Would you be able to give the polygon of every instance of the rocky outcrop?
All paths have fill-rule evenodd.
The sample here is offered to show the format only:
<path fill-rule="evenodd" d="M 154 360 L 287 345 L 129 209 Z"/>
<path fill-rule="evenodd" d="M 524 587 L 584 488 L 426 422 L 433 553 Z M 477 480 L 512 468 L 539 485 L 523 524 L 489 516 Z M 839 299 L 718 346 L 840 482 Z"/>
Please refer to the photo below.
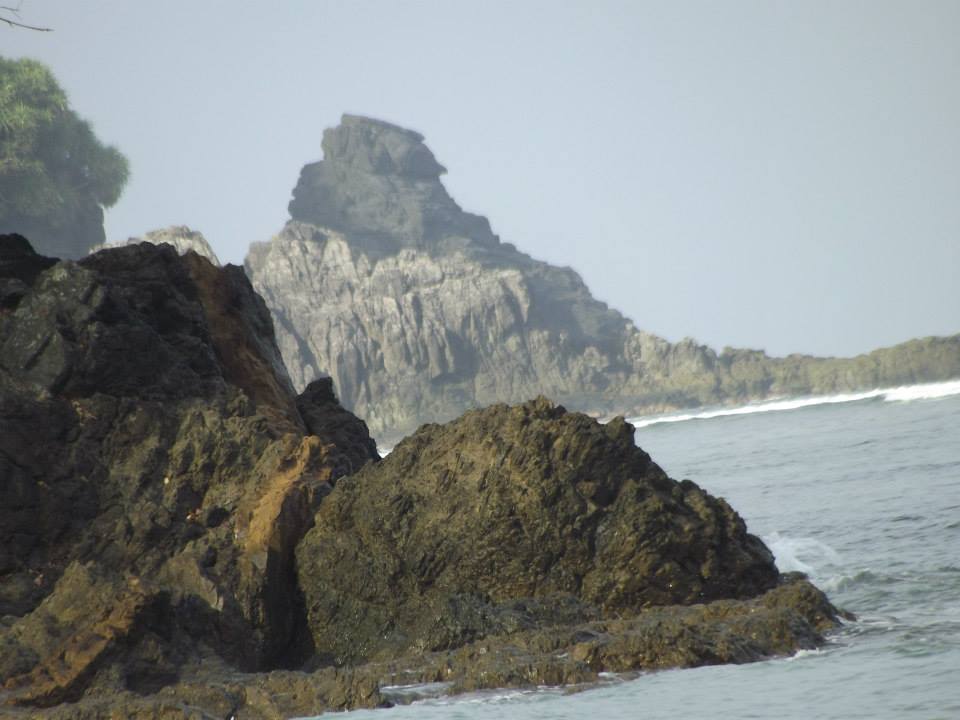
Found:
<path fill-rule="evenodd" d="M 341 125 L 323 133 L 324 160 L 304 166 L 290 206 L 291 222 L 270 242 L 253 244 L 245 261 L 245 270 L 273 313 L 280 348 L 295 386 L 301 388 L 317 376 L 332 376 L 345 406 L 364 417 L 375 434 L 390 443 L 424 423 L 450 420 L 468 409 L 497 402 L 520 402 L 542 394 L 577 409 L 605 415 L 630 415 L 709 404 L 738 403 L 772 396 L 826 393 L 960 377 L 960 336 L 919 340 L 852 359 L 800 357 L 772 358 L 759 351 L 726 349 L 719 353 L 690 339 L 674 344 L 638 329 L 622 315 L 594 299 L 575 271 L 536 261 L 493 235 L 487 219 L 462 211 L 439 180 L 444 169 L 416 133 L 383 122 L 345 115 Z"/>
<path fill-rule="evenodd" d="M 311 672 L 280 671 L 241 676 L 203 665 L 187 679 L 146 696 L 131 692 L 86 697 L 81 703 L 54 707 L 43 712 L 10 710 L 10 717 L 101 720 L 124 718 L 243 718 L 247 720 L 283 720 L 331 711 L 406 703 L 424 697 L 506 687 L 524 688 L 565 685 L 580 689 L 629 678 L 641 671 L 730 663 L 754 662 L 802 649 L 812 649 L 823 643 L 823 632 L 836 624 L 834 610 L 822 594 L 802 578 L 788 577 L 774 590 L 748 601 L 718 601 L 704 605 L 647 609 L 629 617 L 530 630 L 481 639 L 454 650 L 408 654 L 386 662 L 374 662 L 350 668 L 325 667 Z M 419 692 L 410 685 L 423 684 Z M 390 690 L 403 685 L 399 693 Z"/>
<path fill-rule="evenodd" d="M 0 715 L 15 718 L 285 718 L 410 700 L 390 694 L 389 685 L 428 682 L 446 692 L 501 686 L 598 683 L 602 673 L 756 660 L 820 644 L 838 612 L 803 578 L 779 576 L 769 552 L 728 505 L 689 482 L 672 482 L 633 442 L 632 428 L 621 418 L 604 425 L 543 400 L 476 411 L 447 426 L 426 426 L 380 463 L 365 425 L 337 403 L 330 378 L 317 380 L 295 396 L 274 341 L 270 315 L 239 267 L 217 268 L 197 254 L 147 242 L 103 251 L 75 263 L 39 257 L 19 235 L 0 239 Z"/>
<path fill-rule="evenodd" d="M 428 425 L 398 445 L 385 460 L 342 481 L 321 506 L 315 525 L 298 548 L 298 569 L 317 652 L 331 654 L 339 663 L 388 657 L 412 649 L 432 651 L 457 647 L 478 638 L 550 625 L 566 625 L 633 612 L 648 606 L 701 603 L 719 599 L 754 597 L 778 585 L 778 573 L 771 554 L 724 501 L 710 496 L 690 481 L 674 482 L 634 443 L 634 427 L 620 419 L 602 425 L 582 414 L 570 413 L 542 398 L 517 407 L 501 405 L 469 413 L 446 426 Z"/>
<path fill-rule="evenodd" d="M 151 231 L 140 237 L 132 237 L 123 242 L 99 243 L 90 249 L 91 254 L 105 249 L 146 242 L 157 245 L 165 243 L 171 245 L 181 254 L 188 252 L 193 252 L 207 259 L 215 266 L 219 267 L 221 264 L 215 253 L 201 232 L 191 230 L 188 226 L 180 225 Z"/>
<path fill-rule="evenodd" d="M 6 704 L 48 706 L 105 691 L 147 694 L 178 681 L 201 660 L 250 671 L 296 665 L 312 654 L 293 565 L 295 545 L 309 528 L 320 500 L 340 476 L 377 457 L 364 424 L 338 406 L 327 383 L 296 397 L 274 342 L 271 318 L 239 267 L 216 268 L 200 256 L 146 243 L 103 251 L 76 263 L 37 257 L 23 237 L 3 236 L 0 240 L 0 675 Z"/>

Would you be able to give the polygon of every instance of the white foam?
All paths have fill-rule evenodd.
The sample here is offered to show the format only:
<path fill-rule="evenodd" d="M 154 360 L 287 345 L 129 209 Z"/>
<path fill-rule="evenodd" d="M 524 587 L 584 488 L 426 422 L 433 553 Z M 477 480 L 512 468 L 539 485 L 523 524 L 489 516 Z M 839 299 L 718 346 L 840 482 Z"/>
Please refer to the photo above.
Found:
<path fill-rule="evenodd" d="M 409 696 L 437 696 L 445 694 L 453 684 L 452 682 L 444 682 L 434 682 L 418 683 L 402 685 L 389 685 L 380 687 L 381 692 L 388 695 Z"/>
<path fill-rule="evenodd" d="M 814 649 L 799 649 L 792 655 L 785 658 L 785 662 L 791 662 L 810 657 L 820 656 L 825 654 L 824 650 L 820 648 L 816 648 Z"/>
<path fill-rule="evenodd" d="M 892 402 L 904 402 L 929 399 L 935 399 L 960 394 L 960 379 L 944 382 L 875 389 L 861 392 L 774 400 L 737 407 L 709 409 L 697 412 L 649 416 L 641 416 L 627 419 L 637 429 L 663 423 L 667 423 L 769 412 L 787 411 L 807 407 L 855 402 L 877 398 Z"/>
<path fill-rule="evenodd" d="M 828 566 L 836 566 L 841 564 L 841 559 L 838 553 L 828 545 L 812 537 L 805 537 L 793 538 L 784 536 L 776 531 L 762 539 L 774 554 L 777 566 L 781 572 L 789 572 L 798 571 L 813 576 Z"/>
<path fill-rule="evenodd" d="M 960 379 L 950 381 L 899 387 L 890 389 L 884 392 L 884 400 L 894 402 L 903 402 L 927 399 L 935 399 L 960 394 Z"/>

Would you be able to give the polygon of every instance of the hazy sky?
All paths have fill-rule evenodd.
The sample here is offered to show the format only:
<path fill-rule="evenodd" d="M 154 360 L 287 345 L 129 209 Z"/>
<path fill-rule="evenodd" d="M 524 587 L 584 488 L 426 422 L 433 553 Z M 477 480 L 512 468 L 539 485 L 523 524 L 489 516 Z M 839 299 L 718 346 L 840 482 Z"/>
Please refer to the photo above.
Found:
<path fill-rule="evenodd" d="M 0 28 L 0 55 L 34 57 L 49 63 L 69 94 L 73 107 L 131 159 L 132 178 L 124 197 L 107 215 L 107 235 L 112 241 L 174 223 L 202 230 L 223 260 L 241 263 L 249 242 L 267 239 L 279 230 L 301 165 L 320 158 L 321 133 L 345 112 L 370 115 L 418 130 L 449 172 L 444 182 L 462 208 L 488 216 L 496 233 L 534 256 L 576 268 L 596 295 L 648 329 L 675 340 L 688 335 L 715 346 L 762 347 L 773 353 L 852 354 L 915 336 L 960 332 L 960 2 L 884 1 L 578 2 L 220 1 L 22 0 L 22 20 L 55 28 L 50 34 Z"/>

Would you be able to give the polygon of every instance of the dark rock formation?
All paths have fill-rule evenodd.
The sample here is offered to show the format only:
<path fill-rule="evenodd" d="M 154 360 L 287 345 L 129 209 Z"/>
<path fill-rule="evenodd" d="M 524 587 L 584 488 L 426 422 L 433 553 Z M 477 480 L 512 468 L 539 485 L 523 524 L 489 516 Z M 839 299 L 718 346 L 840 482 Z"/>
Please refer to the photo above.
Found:
<path fill-rule="evenodd" d="M 316 381 L 295 397 L 275 344 L 269 313 L 238 267 L 217 268 L 195 253 L 144 243 L 101 251 L 77 263 L 36 256 L 21 236 L 2 236 L 0 254 L 0 716 L 18 718 L 283 718 L 397 702 L 383 687 L 401 682 L 441 682 L 446 691 L 548 683 L 596 683 L 604 672 L 749 661 L 818 645 L 837 617 L 826 598 L 801 577 L 779 578 L 769 553 L 730 508 L 689 482 L 673 482 L 633 443 L 631 427 L 620 419 L 603 426 L 544 401 L 474 412 L 447 427 L 427 426 L 380 464 L 365 425 L 338 404 L 329 378 Z"/>
<path fill-rule="evenodd" d="M 829 393 L 960 377 L 960 336 L 923 339 L 849 360 L 800 356 L 773 359 L 758 351 L 725 349 L 721 354 L 690 339 L 674 344 L 636 328 L 627 318 L 594 299 L 575 271 L 536 261 L 494 236 L 486 219 L 462 211 L 439 181 L 443 170 L 419 134 L 379 121 L 345 115 L 341 125 L 323 133 L 324 160 L 304 166 L 290 206 L 291 222 L 271 242 L 253 244 L 245 262 L 247 273 L 273 313 L 280 347 L 295 387 L 302 388 L 318 375 L 332 376 L 345 406 L 364 417 L 375 434 L 391 442 L 425 422 L 446 421 L 473 407 L 499 402 L 522 402 L 541 393 L 575 409 L 608 415 L 631 415 L 708 404 L 738 403 L 772 396 Z"/>
<path fill-rule="evenodd" d="M 486 219 L 463 212 L 448 195 L 438 177 L 447 171 L 436 160 L 419 134 L 384 122 L 356 116 L 344 115 L 340 127 L 323 133 L 324 160 L 304 167 L 288 208 L 294 219 L 349 233 L 368 249 L 394 252 L 402 247 L 425 248 L 457 235 L 485 245 L 497 244 Z"/>
<path fill-rule="evenodd" d="M 411 648 L 430 651 L 452 648 L 481 637 L 548 625 L 569 624 L 657 605 L 685 604 L 756 596 L 778 584 L 778 572 L 768 549 L 745 529 L 742 519 L 722 500 L 706 494 L 692 482 L 673 482 L 634 443 L 633 427 L 619 418 L 605 425 L 540 399 L 513 408 L 502 405 L 468 413 L 446 426 L 428 425 L 400 444 L 385 460 L 341 481 L 321 507 L 314 526 L 297 549 L 298 568 L 317 651 L 346 662 L 391 656 Z"/>
<path fill-rule="evenodd" d="M 239 669 L 258 670 L 298 664 L 311 652 L 293 566 L 293 548 L 310 526 L 318 502 L 339 476 L 377 457 L 364 424 L 338 406 L 329 387 L 296 398 L 275 345 L 270 315 L 239 267 L 216 268 L 193 252 L 181 258 L 171 247 L 145 243 L 98 253 L 79 262 L 58 262 L 35 255 L 22 238 L 3 236 L 0 247 L 0 677 L 12 703 L 45 706 L 78 699 L 92 689 L 148 693 L 181 679 L 184 667 L 214 658 Z"/>
<path fill-rule="evenodd" d="M 283 720 L 295 716 L 313 715 L 325 710 L 340 710 L 408 702 L 418 697 L 414 693 L 391 694 L 386 686 L 428 683 L 434 694 L 450 694 L 483 689 L 566 685 L 581 689 L 606 682 L 603 673 L 619 673 L 626 678 L 638 671 L 728 663 L 746 663 L 821 645 L 823 632 L 835 625 L 835 612 L 821 592 L 803 580 L 792 576 L 774 590 L 749 601 L 718 601 L 705 605 L 645 609 L 632 617 L 522 631 L 507 636 L 489 637 L 453 650 L 410 654 L 389 661 L 348 668 L 327 667 L 309 673 L 280 671 L 240 677 L 217 668 L 201 667 L 187 679 L 146 696 L 131 692 L 88 697 L 78 705 L 62 705 L 43 712 L 10 710 L 10 717 L 100 720 L 122 718 L 242 718 L 246 720 Z"/>

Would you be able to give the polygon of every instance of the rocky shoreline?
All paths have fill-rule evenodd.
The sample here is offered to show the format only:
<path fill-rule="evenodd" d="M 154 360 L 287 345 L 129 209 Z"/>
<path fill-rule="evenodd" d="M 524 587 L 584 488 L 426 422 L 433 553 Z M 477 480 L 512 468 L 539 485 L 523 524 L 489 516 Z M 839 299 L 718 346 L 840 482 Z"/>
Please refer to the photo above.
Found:
<path fill-rule="evenodd" d="M 627 618 L 494 636 L 449 651 L 413 654 L 356 666 L 244 674 L 211 659 L 190 668 L 189 677 L 146 696 L 122 689 L 92 688 L 79 702 L 46 708 L 18 707 L 22 698 L 13 693 L 0 694 L 3 709 L 10 717 L 77 718 L 177 718 L 278 720 L 360 708 L 384 708 L 426 697 L 502 688 L 566 687 L 571 691 L 585 690 L 610 682 L 611 674 L 625 680 L 642 672 L 720 664 L 756 662 L 823 645 L 825 633 L 836 626 L 840 615 L 823 594 L 799 576 L 787 576 L 778 587 L 757 598 L 745 601 L 717 601 L 704 605 L 652 608 Z"/>
<path fill-rule="evenodd" d="M 604 425 L 545 399 L 472 411 L 445 425 L 425 425 L 381 461 L 365 424 L 339 404 L 329 378 L 295 393 L 277 346 L 270 314 L 239 267 L 217 267 L 195 253 L 144 243 L 104 250 L 75 263 L 41 257 L 18 235 L 0 237 L 0 713 L 12 717 L 89 718 L 283 718 L 405 701 L 388 687 L 431 682 L 449 694 L 484 688 L 596 684 L 601 674 L 757 660 L 818 646 L 842 615 L 803 577 L 779 574 L 770 552 L 729 505 L 688 481 L 673 481 L 634 443 L 632 427 L 620 418 Z M 409 171 L 422 174 L 433 167 L 420 156 Z"/>

